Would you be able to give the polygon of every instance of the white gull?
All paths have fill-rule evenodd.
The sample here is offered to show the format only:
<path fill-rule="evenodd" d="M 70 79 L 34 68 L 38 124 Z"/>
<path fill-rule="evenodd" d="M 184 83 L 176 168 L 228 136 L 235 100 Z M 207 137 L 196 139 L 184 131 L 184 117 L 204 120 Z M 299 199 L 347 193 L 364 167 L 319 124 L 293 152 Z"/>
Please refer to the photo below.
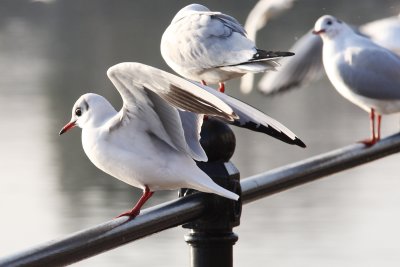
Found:
<path fill-rule="evenodd" d="M 240 23 L 234 18 L 228 15 L 218 12 L 210 11 L 207 7 L 197 4 L 191 4 L 180 10 L 175 16 L 172 21 L 163 34 L 160 47 L 162 56 L 166 62 L 175 72 L 188 79 L 200 82 L 204 84 L 220 84 L 219 90 L 224 92 L 224 82 L 231 79 L 242 76 L 249 72 L 257 73 L 275 69 L 278 65 L 277 60 L 283 57 L 294 55 L 289 52 L 277 52 L 261 50 L 256 47 L 254 42 L 246 37 L 246 32 Z"/>
<path fill-rule="evenodd" d="M 278 122 L 247 105 L 239 101 L 205 86 L 193 83 L 161 70 L 139 63 L 120 63 L 110 68 L 107 74 L 123 99 L 123 107 L 118 113 L 104 97 L 91 93 L 82 95 L 73 106 L 71 121 L 60 130 L 60 135 L 76 126 L 82 127 L 82 146 L 87 156 L 96 167 L 124 182 L 136 187 L 143 189 L 143 195 L 133 209 L 120 215 L 134 217 L 139 213 L 142 206 L 152 195 L 154 191 L 177 189 L 183 187 L 216 194 L 228 198 L 237 200 L 239 196 L 214 183 L 205 173 L 198 168 L 193 159 L 200 161 L 207 161 L 207 157 L 199 142 L 203 114 L 240 126 L 265 132 L 289 143 L 305 146 L 302 142 L 289 130 Z"/>
<path fill-rule="evenodd" d="M 282 65 L 278 72 L 269 72 L 263 76 L 258 85 L 259 90 L 266 95 L 272 95 L 303 86 L 322 77 L 324 73 L 322 59 L 322 40 L 309 31 L 301 37 L 289 50 L 297 54 L 293 57 L 285 58 L 280 62 Z M 400 55 L 400 16 L 392 16 L 367 23 L 358 27 L 352 27 L 354 31 L 358 34 L 368 37 L 376 43 Z"/>
<path fill-rule="evenodd" d="M 326 74 L 333 85 L 340 94 L 353 103 L 370 113 L 371 129 L 371 138 L 363 142 L 368 145 L 374 145 L 380 138 L 381 115 L 400 112 L 400 57 L 391 51 L 374 43 L 373 41 L 357 34 L 345 23 L 330 15 L 325 15 L 318 19 L 314 28 L 314 33 L 319 35 L 323 41 L 323 62 Z M 377 124 L 375 129 L 375 119 Z"/>

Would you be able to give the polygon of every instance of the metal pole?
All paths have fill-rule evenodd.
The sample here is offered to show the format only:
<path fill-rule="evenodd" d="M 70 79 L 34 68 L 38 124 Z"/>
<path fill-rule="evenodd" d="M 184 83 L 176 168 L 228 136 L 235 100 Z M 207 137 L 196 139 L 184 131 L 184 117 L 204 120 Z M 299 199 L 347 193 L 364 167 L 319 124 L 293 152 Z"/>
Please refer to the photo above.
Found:
<path fill-rule="evenodd" d="M 231 229 L 240 224 L 240 218 L 242 205 L 241 200 L 235 201 L 212 194 L 208 194 L 206 202 L 206 206 L 204 214 L 201 218 L 183 225 L 182 227 L 192 229 L 189 233 L 185 235 L 185 240 L 190 247 L 190 266 L 195 267 L 233 267 L 233 246 L 239 238 Z M 227 162 L 232 155 L 235 147 L 235 137 L 230 128 L 223 123 L 213 120 L 206 120 L 203 125 L 201 136 L 202 136 L 201 143 L 207 154 L 209 161 L 205 163 L 203 162 L 198 162 L 198 166 L 214 180 L 218 184 L 231 191 L 241 195 L 240 178 L 239 172 L 231 162 Z M 189 194 L 194 190 L 183 190 L 180 195 Z"/>

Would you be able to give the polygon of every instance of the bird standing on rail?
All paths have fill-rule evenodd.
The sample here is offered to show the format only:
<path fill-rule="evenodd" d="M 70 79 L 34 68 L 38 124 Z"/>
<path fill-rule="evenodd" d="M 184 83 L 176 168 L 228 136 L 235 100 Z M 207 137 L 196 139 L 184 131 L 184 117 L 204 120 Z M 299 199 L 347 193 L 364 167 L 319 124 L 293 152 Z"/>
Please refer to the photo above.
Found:
<path fill-rule="evenodd" d="M 256 47 L 254 42 L 246 37 L 246 31 L 236 19 L 228 15 L 218 12 L 210 11 L 207 7 L 197 4 L 192 4 L 183 8 L 176 14 L 171 23 L 165 31 L 162 37 L 161 44 L 161 54 L 168 65 L 179 74 L 186 78 L 196 81 L 200 81 L 204 84 L 214 84 L 219 83 L 219 91 L 223 93 L 225 89 L 224 82 L 231 79 L 242 76 L 249 72 L 257 73 L 275 69 L 278 65 L 277 61 L 279 58 L 295 55 L 290 52 L 277 52 L 261 50 Z"/>
<path fill-rule="evenodd" d="M 321 38 L 315 35 L 310 30 L 305 34 L 289 49 L 297 55 L 294 57 L 286 58 L 281 61 L 282 66 L 278 72 L 270 72 L 265 74 L 260 81 L 258 85 L 259 89 L 263 94 L 268 95 L 277 94 L 300 87 L 320 78 L 324 75 L 322 57 L 322 48 L 323 44 Z M 400 56 L 400 15 L 377 20 L 364 24 L 359 27 L 352 27 L 356 33 L 367 37 L 377 44 L 390 50 Z M 248 88 L 241 87 L 242 91 Z M 246 86 L 252 88 L 251 84 Z"/>
<path fill-rule="evenodd" d="M 344 22 L 330 15 L 324 15 L 315 22 L 314 33 L 320 36 L 323 41 L 323 61 L 324 67 L 329 79 L 338 92 L 344 97 L 353 103 L 370 113 L 371 131 L 371 138 L 362 142 L 367 145 L 372 145 L 379 141 L 381 136 L 381 115 L 400 112 L 400 57 L 391 51 L 376 44 L 370 40 L 357 34 Z"/>
<path fill-rule="evenodd" d="M 200 161 L 207 161 L 207 156 L 200 144 L 200 132 L 204 114 L 239 126 L 261 131 L 269 134 L 288 143 L 304 146 L 304 143 L 289 130 L 278 122 L 247 105 L 215 90 L 186 80 L 152 67 L 137 63 L 120 63 L 110 68 L 107 73 L 110 79 L 123 98 L 123 108 L 118 113 L 104 97 L 91 93 L 82 95 L 73 106 L 71 121 L 62 128 L 60 135 L 77 126 L 82 127 L 82 145 L 87 156 L 98 168 L 124 182 L 143 189 L 143 194 L 133 209 L 120 215 L 134 217 L 139 214 L 141 208 L 156 190 L 170 190 L 185 187 L 216 194 L 236 201 L 240 196 L 219 186 L 206 174 L 198 168 L 193 159 Z"/>

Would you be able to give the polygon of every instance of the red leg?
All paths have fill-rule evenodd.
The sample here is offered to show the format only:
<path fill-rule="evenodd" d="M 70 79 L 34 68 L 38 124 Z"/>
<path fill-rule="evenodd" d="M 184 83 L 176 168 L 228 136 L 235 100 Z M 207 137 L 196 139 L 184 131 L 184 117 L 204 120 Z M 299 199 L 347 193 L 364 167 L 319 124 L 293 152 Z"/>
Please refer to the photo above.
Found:
<path fill-rule="evenodd" d="M 116 217 L 118 218 L 124 216 L 128 216 L 132 218 L 137 217 L 135 216 L 139 215 L 141 207 L 143 206 L 148 199 L 152 196 L 154 192 L 151 192 L 147 186 L 146 186 L 144 190 L 142 195 L 136 204 L 131 210 L 121 214 L 120 215 Z"/>
<path fill-rule="evenodd" d="M 372 107 L 370 113 L 370 118 L 371 138 L 360 142 L 363 143 L 368 146 L 370 146 L 374 145 L 377 141 L 378 139 L 376 138 L 375 131 L 375 111 Z M 379 117 L 378 120 L 380 120 Z M 380 129 L 380 126 L 379 127 Z M 380 133 L 379 134 L 380 136 Z"/>
<path fill-rule="evenodd" d="M 382 117 L 379 113 L 377 116 L 377 128 L 376 141 L 379 141 L 381 137 L 381 117 Z"/>
<path fill-rule="evenodd" d="M 225 91 L 225 84 L 221 82 L 220 84 L 219 82 L 219 86 L 218 91 L 224 93 Z M 201 80 L 201 84 L 203 85 L 207 85 L 205 81 L 203 80 Z"/>
<path fill-rule="evenodd" d="M 221 82 L 220 84 L 219 82 L 219 87 L 218 91 L 224 93 L 225 91 L 225 86 L 223 82 Z"/>

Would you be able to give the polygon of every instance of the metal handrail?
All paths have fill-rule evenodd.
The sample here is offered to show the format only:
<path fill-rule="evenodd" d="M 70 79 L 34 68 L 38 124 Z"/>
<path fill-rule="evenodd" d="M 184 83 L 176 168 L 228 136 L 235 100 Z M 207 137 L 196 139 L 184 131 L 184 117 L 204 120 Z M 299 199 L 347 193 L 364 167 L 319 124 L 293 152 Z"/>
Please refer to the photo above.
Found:
<path fill-rule="evenodd" d="M 268 196 L 293 187 L 298 186 L 353 167 L 357 166 L 400 152 L 400 133 L 399 133 L 383 139 L 373 146 L 367 147 L 363 144 L 357 143 L 301 161 L 268 171 L 248 178 L 241 181 L 241 185 L 243 193 L 242 200 L 244 204 L 254 201 L 260 198 Z"/>
<path fill-rule="evenodd" d="M 0 266 L 43 266 L 64 265 L 76 262 L 149 235 L 182 224 L 200 217 L 205 212 L 206 206 L 203 200 L 203 193 L 198 193 L 143 210 L 141 215 L 130 221 L 125 218 L 117 218 L 99 225 L 76 233 L 61 239 L 49 242 L 28 250 L 0 259 Z M 241 181 L 242 191 L 242 202 L 246 204 L 261 198 L 326 176 L 344 170 L 384 157 L 400 151 L 400 133 L 386 138 L 371 147 L 366 147 L 362 144 L 355 144 L 320 155 L 248 178 Z"/>

